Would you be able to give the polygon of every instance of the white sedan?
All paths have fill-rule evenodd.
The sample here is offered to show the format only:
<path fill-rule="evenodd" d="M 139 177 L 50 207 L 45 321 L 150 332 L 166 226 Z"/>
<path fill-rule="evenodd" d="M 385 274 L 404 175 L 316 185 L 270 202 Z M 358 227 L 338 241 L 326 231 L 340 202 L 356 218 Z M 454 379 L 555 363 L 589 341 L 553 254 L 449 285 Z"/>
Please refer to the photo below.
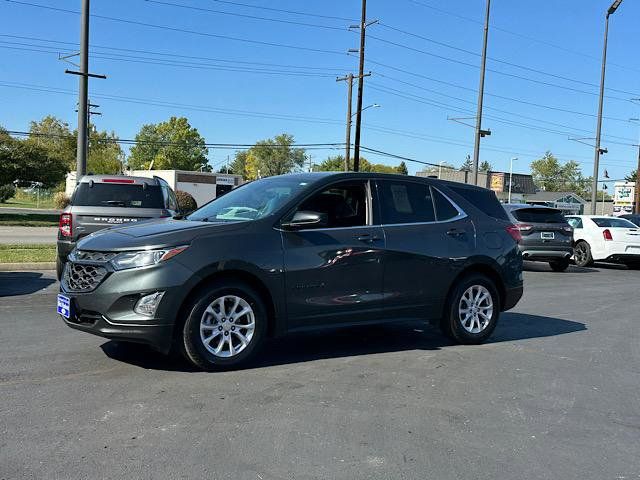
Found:
<path fill-rule="evenodd" d="M 640 269 L 640 228 L 628 220 L 615 217 L 586 215 L 566 216 L 568 222 L 574 229 L 574 258 L 576 265 L 583 267 L 591 265 L 595 261 L 601 261 L 626 264 L 629 268 Z"/>

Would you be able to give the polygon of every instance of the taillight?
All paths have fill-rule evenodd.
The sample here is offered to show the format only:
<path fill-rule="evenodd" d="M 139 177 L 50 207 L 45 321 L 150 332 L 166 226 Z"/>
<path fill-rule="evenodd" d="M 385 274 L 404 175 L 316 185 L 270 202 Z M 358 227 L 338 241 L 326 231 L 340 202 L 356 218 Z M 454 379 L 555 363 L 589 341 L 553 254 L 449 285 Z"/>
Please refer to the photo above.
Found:
<path fill-rule="evenodd" d="M 603 236 L 605 241 L 612 241 L 613 239 L 612 235 L 609 229 L 605 229 L 603 232 Z"/>
<path fill-rule="evenodd" d="M 519 230 L 521 232 L 527 232 L 533 229 L 533 225 L 527 224 L 517 224 L 516 226 Z"/>
<path fill-rule="evenodd" d="M 522 239 L 522 235 L 519 226 L 514 225 L 510 225 L 506 227 L 506 228 L 507 233 L 519 244 Z"/>
<path fill-rule="evenodd" d="M 62 213 L 60 217 L 59 224 L 59 230 L 61 235 L 67 237 L 72 237 L 72 214 L 68 213 Z"/>

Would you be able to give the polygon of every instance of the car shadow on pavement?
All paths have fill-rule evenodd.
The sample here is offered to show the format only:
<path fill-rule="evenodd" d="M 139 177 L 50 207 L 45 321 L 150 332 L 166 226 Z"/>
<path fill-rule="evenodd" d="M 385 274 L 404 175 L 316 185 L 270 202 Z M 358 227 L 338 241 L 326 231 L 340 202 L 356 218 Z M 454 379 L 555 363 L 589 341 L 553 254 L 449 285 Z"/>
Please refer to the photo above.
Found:
<path fill-rule="evenodd" d="M 548 263 L 544 262 L 537 262 L 525 261 L 523 265 L 523 270 L 527 272 L 553 272 L 551 268 Z M 588 267 L 580 267 L 573 264 L 570 264 L 568 268 L 565 272 L 554 272 L 560 275 L 567 273 L 596 273 L 599 271 L 597 269 Z"/>
<path fill-rule="evenodd" d="M 438 329 L 420 322 L 404 322 L 400 323 L 361 327 L 356 327 L 324 332 L 292 334 L 284 338 L 268 341 L 256 360 L 244 368 L 248 369 L 306 362 L 324 359 L 348 357 L 414 350 L 437 350 L 455 345 L 452 341 L 440 333 Z M 586 330 L 586 326 L 578 322 L 530 314 L 508 312 L 503 315 L 497 328 L 488 343 L 498 343 L 561 335 Z M 193 372 L 197 371 L 184 360 L 176 356 L 165 356 L 144 346 L 127 344 L 111 341 L 102 345 L 103 352 L 111 358 L 147 369 L 173 371 Z"/>
<path fill-rule="evenodd" d="M 0 297 L 17 296 L 31 294 L 43 289 L 56 282 L 55 278 L 50 278 L 44 277 L 42 273 L 36 272 L 0 272 Z"/>

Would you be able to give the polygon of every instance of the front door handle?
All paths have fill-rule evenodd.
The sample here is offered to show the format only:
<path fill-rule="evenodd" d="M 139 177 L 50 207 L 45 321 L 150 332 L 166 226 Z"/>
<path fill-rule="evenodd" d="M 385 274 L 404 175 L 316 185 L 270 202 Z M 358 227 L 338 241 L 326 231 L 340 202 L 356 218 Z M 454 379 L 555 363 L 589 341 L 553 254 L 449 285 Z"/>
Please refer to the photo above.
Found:
<path fill-rule="evenodd" d="M 446 234 L 453 237 L 459 237 L 465 235 L 465 230 L 454 228 L 447 231 Z"/>
<path fill-rule="evenodd" d="M 373 243 L 373 242 L 381 239 L 377 236 L 372 234 L 360 234 L 355 236 L 356 240 L 363 242 L 369 243 Z"/>

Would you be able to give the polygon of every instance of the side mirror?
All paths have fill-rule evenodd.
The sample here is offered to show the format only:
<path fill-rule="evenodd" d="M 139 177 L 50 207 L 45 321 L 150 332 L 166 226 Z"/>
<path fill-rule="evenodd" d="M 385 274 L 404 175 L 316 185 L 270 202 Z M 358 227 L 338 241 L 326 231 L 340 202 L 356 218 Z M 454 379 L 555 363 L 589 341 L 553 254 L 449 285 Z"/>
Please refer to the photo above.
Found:
<path fill-rule="evenodd" d="M 293 216 L 290 221 L 281 223 L 281 228 L 288 230 L 297 230 L 309 227 L 316 228 L 320 228 L 325 227 L 328 223 L 328 215 L 324 213 L 320 213 L 311 211 L 297 211 Z"/>

